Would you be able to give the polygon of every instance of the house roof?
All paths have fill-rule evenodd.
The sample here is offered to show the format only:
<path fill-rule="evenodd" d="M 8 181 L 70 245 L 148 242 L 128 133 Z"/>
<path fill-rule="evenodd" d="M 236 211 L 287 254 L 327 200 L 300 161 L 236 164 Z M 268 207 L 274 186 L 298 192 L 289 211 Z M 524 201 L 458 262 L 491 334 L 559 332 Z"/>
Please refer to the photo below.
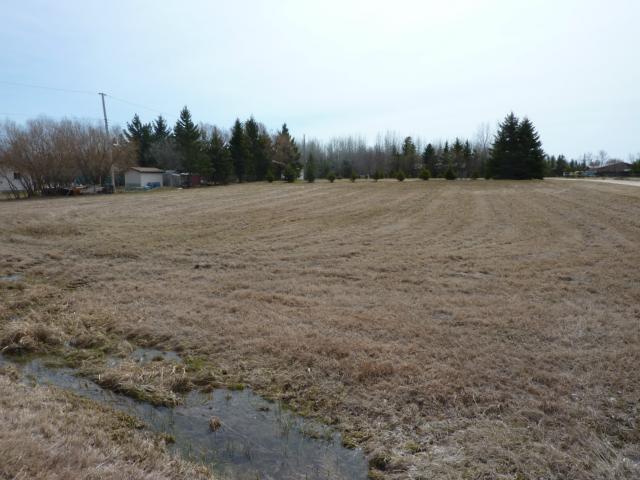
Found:
<path fill-rule="evenodd" d="M 620 161 L 612 163 L 599 167 L 591 168 L 588 170 L 598 172 L 618 171 L 622 171 L 630 169 L 632 165 L 626 162 Z"/>
<path fill-rule="evenodd" d="M 135 167 L 130 167 L 129 170 L 133 170 L 138 172 L 141 173 L 164 173 L 164 171 L 160 169 L 153 167 L 143 167 L 133 166 Z"/>

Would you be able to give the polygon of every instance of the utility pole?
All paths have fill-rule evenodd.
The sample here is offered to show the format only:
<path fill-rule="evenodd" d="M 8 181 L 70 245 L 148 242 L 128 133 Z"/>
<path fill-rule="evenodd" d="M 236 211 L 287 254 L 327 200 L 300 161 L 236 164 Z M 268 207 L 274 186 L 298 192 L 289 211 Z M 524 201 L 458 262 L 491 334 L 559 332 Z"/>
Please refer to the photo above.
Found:
<path fill-rule="evenodd" d="M 112 141 L 111 141 L 109 133 L 109 128 L 106 110 L 105 101 L 105 93 L 101 92 L 97 93 L 101 96 L 102 105 L 104 120 L 105 130 L 107 137 L 108 146 L 108 150 L 110 169 L 113 192 L 115 194 L 116 190 L 115 175 L 115 171 L 113 163 Z"/>

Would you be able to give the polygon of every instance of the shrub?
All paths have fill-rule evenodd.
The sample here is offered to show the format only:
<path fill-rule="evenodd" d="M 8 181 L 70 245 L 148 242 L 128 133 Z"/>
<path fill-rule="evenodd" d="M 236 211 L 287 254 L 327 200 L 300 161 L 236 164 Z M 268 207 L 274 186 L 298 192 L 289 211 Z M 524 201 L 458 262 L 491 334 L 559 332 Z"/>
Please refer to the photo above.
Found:
<path fill-rule="evenodd" d="M 294 183 L 298 175 L 296 169 L 290 164 L 288 164 L 285 168 L 283 173 L 284 177 L 285 180 L 289 183 Z"/>
<path fill-rule="evenodd" d="M 471 178 L 473 180 L 477 180 L 479 177 L 479 172 L 476 170 L 475 169 L 472 173 Z"/>
<path fill-rule="evenodd" d="M 275 177 L 272 171 L 270 170 L 269 169 L 266 175 L 266 180 L 270 183 L 272 183 L 275 179 Z"/>
<path fill-rule="evenodd" d="M 374 181 L 378 181 L 380 179 L 384 178 L 383 172 L 378 169 L 376 169 L 373 174 L 372 177 Z"/>
<path fill-rule="evenodd" d="M 447 180 L 454 180 L 458 177 L 451 166 L 449 166 L 444 175 L 444 178 Z"/>
<path fill-rule="evenodd" d="M 425 181 L 430 179 L 431 178 L 431 174 L 429 170 L 426 168 L 422 168 L 420 172 L 419 173 L 419 178 Z"/>
<path fill-rule="evenodd" d="M 350 178 L 351 182 L 355 182 L 358 177 L 358 176 L 355 171 L 352 171 L 351 174 Z"/>
<path fill-rule="evenodd" d="M 327 175 L 327 179 L 332 183 L 335 181 L 336 177 L 336 175 L 332 172 L 331 172 Z"/>
<path fill-rule="evenodd" d="M 397 180 L 401 182 L 405 180 L 406 177 L 404 172 L 401 170 L 399 170 L 396 174 L 395 176 Z"/>

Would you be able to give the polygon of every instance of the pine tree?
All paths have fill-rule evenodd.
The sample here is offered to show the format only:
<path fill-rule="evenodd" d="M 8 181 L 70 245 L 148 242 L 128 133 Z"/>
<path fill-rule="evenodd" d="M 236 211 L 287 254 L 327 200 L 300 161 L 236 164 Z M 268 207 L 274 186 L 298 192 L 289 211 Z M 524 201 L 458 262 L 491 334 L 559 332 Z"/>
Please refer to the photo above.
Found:
<path fill-rule="evenodd" d="M 163 140 L 167 138 L 171 135 L 171 130 L 170 130 L 166 121 L 162 115 L 159 115 L 156 120 L 153 121 L 153 138 L 154 142 L 157 141 Z"/>
<path fill-rule="evenodd" d="M 192 119 L 191 114 L 186 105 L 182 110 L 174 128 L 174 135 L 177 147 L 183 157 L 183 169 L 190 173 L 199 173 L 206 176 L 208 170 L 206 157 L 201 150 L 201 134 L 200 130 L 195 124 Z"/>
<path fill-rule="evenodd" d="M 521 123 L 512 111 L 500 125 L 492 146 L 491 157 L 487 169 L 487 176 L 500 179 L 520 179 L 543 178 L 544 172 L 544 154 L 539 136 L 531 122 L 525 117 Z"/>
<path fill-rule="evenodd" d="M 214 183 L 223 184 L 228 184 L 233 173 L 233 164 L 229 150 L 220 132 L 217 128 L 214 128 L 209 142 L 208 143 L 207 153 L 210 159 L 213 171 L 213 177 Z"/>
<path fill-rule="evenodd" d="M 307 182 L 312 183 L 315 181 L 316 175 L 316 167 L 314 159 L 312 154 L 310 154 L 305 165 L 304 172 L 304 177 Z"/>
<path fill-rule="evenodd" d="M 135 146 L 137 166 L 145 167 L 154 166 L 155 162 L 150 153 L 152 142 L 152 138 L 151 125 L 142 123 L 138 114 L 135 114 L 131 122 L 127 123 L 127 127 L 124 132 L 124 136 L 127 141 Z"/>
<path fill-rule="evenodd" d="M 468 140 L 466 140 L 463 147 L 463 164 L 461 168 L 462 172 L 462 176 L 466 177 L 471 166 L 473 158 L 473 154 L 471 146 Z"/>
<path fill-rule="evenodd" d="M 273 162 L 278 173 L 275 175 L 278 176 L 286 166 L 290 165 L 295 172 L 298 177 L 302 166 L 300 163 L 300 154 L 294 139 L 290 134 L 285 122 L 280 132 L 276 136 L 273 147 Z"/>
<path fill-rule="evenodd" d="M 243 182 L 246 178 L 250 170 L 251 154 L 248 143 L 248 139 L 245 134 L 244 127 L 240 120 L 236 118 L 232 131 L 229 146 L 231 156 L 236 176 L 239 182 Z"/>
<path fill-rule="evenodd" d="M 488 177 L 500 179 L 507 178 L 516 178 L 515 176 L 521 169 L 519 164 L 521 163 L 520 150 L 518 147 L 518 138 L 519 120 L 512 111 L 500 125 L 492 146 L 490 159 L 487 168 L 487 173 Z"/>
<path fill-rule="evenodd" d="M 399 169 L 408 172 L 410 177 L 415 177 L 417 150 L 415 145 L 413 142 L 412 138 L 409 136 L 404 139 L 402 150 L 402 164 Z"/>
<path fill-rule="evenodd" d="M 247 169 L 248 170 L 247 177 L 255 177 L 259 181 L 264 180 L 271 166 L 271 140 L 265 129 L 258 124 L 252 116 L 250 119 L 245 122 L 245 133 L 247 137 L 248 148 L 250 152 L 250 164 Z"/>
<path fill-rule="evenodd" d="M 435 157 L 436 153 L 433 146 L 430 142 L 425 148 L 422 154 L 422 161 L 424 168 L 429 170 L 433 170 L 435 165 Z"/>
<path fill-rule="evenodd" d="M 544 175 L 544 159 L 545 155 L 542 146 L 539 135 L 532 123 L 526 116 L 520 124 L 518 132 L 518 138 L 520 153 L 522 158 L 523 170 L 520 178 L 529 178 L 542 179 Z"/>

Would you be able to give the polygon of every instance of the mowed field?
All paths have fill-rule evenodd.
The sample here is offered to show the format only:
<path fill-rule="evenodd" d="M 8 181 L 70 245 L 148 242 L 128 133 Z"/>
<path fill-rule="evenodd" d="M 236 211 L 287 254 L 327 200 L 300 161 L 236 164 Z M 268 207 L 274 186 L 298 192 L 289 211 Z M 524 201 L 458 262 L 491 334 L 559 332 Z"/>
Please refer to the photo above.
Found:
<path fill-rule="evenodd" d="M 268 397 L 283 399 L 298 411 L 332 424 L 344 434 L 345 443 L 362 447 L 372 461 L 372 478 L 640 479 L 640 188 L 615 185 L 556 181 L 521 182 L 432 180 L 295 184 L 249 184 L 203 189 L 0 203 L 0 275 L 22 273 L 21 281 L 1 281 L 0 345 L 10 351 L 22 342 L 27 350 L 121 348 L 127 344 L 174 351 L 198 361 L 187 373 L 192 386 L 246 384 Z M 57 390 L 17 386 L 9 371 L 0 372 L 0 470 L 1 478 L 32 478 L 46 466 L 52 478 L 69 468 L 82 478 L 164 478 L 193 478 L 193 468 L 172 459 L 142 433 L 93 439 L 101 429 L 87 426 L 110 419 L 108 411 L 92 417 L 91 407 L 39 409 L 40 401 L 64 406 L 73 401 Z M 110 372 L 122 382 L 146 381 L 161 394 L 165 384 L 149 372 Z M 93 454 L 64 455 L 64 446 L 81 429 Z M 27 405 L 15 398 L 32 398 Z"/>

